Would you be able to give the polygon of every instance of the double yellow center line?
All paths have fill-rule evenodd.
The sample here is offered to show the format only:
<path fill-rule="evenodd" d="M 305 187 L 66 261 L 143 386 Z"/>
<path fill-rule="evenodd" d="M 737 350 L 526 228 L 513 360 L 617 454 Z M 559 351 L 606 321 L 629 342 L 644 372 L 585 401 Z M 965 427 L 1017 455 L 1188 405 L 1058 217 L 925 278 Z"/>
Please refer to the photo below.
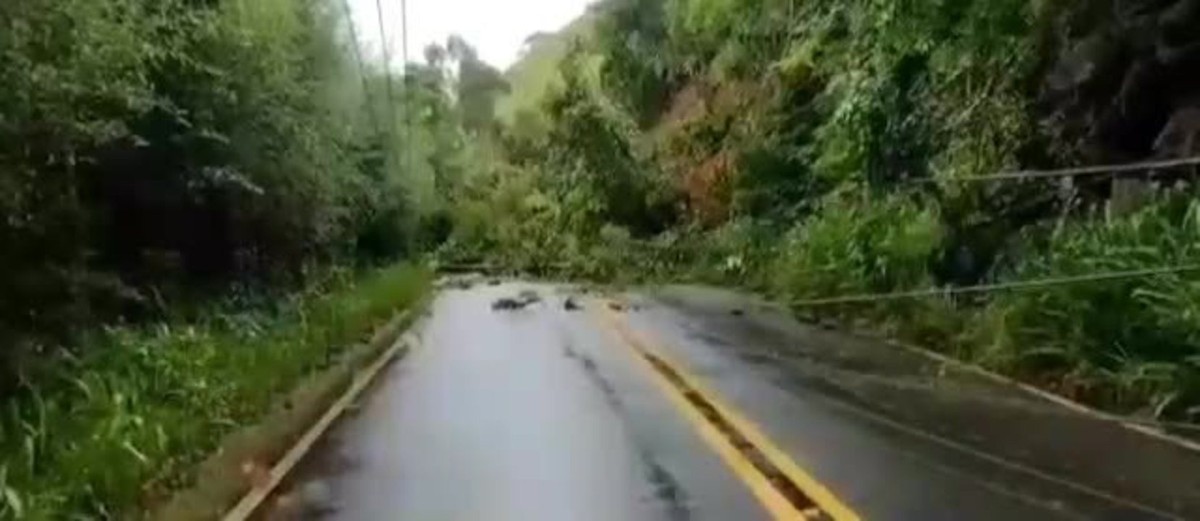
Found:
<path fill-rule="evenodd" d="M 707 444 L 748 488 L 774 520 L 812 520 L 859 521 L 860 517 L 819 482 L 802 469 L 767 437 L 759 428 L 725 404 L 678 364 L 672 362 L 661 349 L 652 349 L 653 343 L 642 334 L 633 330 L 622 318 L 605 306 L 589 306 L 593 313 L 622 343 L 630 348 L 651 377 Z"/>

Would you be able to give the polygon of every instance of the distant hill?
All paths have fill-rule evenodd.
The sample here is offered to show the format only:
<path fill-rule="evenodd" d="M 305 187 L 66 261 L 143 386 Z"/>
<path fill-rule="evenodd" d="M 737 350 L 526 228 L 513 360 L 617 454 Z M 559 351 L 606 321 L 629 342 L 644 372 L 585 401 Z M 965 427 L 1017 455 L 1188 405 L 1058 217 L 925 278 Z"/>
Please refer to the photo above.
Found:
<path fill-rule="evenodd" d="M 498 101 L 496 114 L 505 123 L 512 123 L 517 113 L 522 110 L 536 111 L 549 88 L 561 81 L 558 74 L 558 64 L 565 55 L 571 42 L 578 37 L 586 41 L 591 38 L 594 22 L 594 15 L 589 11 L 578 18 L 559 31 L 550 33 L 542 32 L 531 35 L 526 42 L 526 48 L 522 57 L 504 73 L 512 87 L 511 93 Z"/>

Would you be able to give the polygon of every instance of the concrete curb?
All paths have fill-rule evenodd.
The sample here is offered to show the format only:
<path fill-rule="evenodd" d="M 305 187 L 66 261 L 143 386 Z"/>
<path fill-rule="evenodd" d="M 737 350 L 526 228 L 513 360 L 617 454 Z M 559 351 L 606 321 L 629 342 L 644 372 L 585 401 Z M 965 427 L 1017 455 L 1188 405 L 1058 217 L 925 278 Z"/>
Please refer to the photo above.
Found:
<path fill-rule="evenodd" d="M 1032 396 L 1100 421 L 1115 423 L 1128 430 L 1196 452 L 1200 452 L 1200 441 L 1165 432 L 1149 424 L 1136 422 L 1133 418 L 1107 413 L 1087 405 L 1024 382 L 1000 374 L 971 363 L 916 345 L 894 339 L 876 330 L 848 324 L 839 321 L 823 322 L 815 315 L 802 313 L 762 293 L 742 288 L 711 286 L 749 295 L 761 303 L 770 306 L 805 327 L 815 328 L 875 342 L 880 342 L 891 347 L 898 348 L 945 365 L 982 377 L 996 383 L 1014 387 Z"/>
<path fill-rule="evenodd" d="M 152 520 L 175 521 L 210 521 L 220 519 L 246 519 L 252 514 L 307 451 L 388 364 L 403 353 L 408 344 L 402 336 L 422 314 L 432 296 L 431 294 L 408 310 L 399 312 L 364 343 L 348 350 L 334 367 L 310 377 L 297 386 L 279 406 L 259 423 L 239 430 L 226 437 L 218 450 L 199 466 L 193 486 L 177 493 L 164 505 L 152 511 L 147 517 Z"/>
<path fill-rule="evenodd" d="M 1200 442 L 1165 432 L 1144 424 L 1131 422 L 1128 418 L 1104 412 L 1082 403 L 981 367 L 934 351 L 923 347 L 896 340 L 872 330 L 855 328 L 840 329 L 834 331 L 865 339 L 884 343 L 924 357 L 954 368 L 977 375 L 997 383 L 1015 387 L 1031 395 L 1101 421 L 1116 423 L 1129 430 L 1200 453 Z"/>
<path fill-rule="evenodd" d="M 377 376 L 402 352 L 411 349 L 417 340 L 400 339 L 389 348 L 374 362 L 353 378 L 351 386 L 326 412 L 268 472 L 263 482 L 257 484 L 239 501 L 235 507 L 223 516 L 223 521 L 243 521 L 251 518 L 273 493 L 284 479 L 309 452 L 331 427 L 374 381 Z"/>

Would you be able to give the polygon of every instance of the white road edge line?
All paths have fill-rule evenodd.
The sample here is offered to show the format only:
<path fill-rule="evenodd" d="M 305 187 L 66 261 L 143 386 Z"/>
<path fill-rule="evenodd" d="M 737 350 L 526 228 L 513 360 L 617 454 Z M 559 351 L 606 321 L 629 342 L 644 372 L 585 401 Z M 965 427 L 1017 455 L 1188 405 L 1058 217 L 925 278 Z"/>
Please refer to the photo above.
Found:
<path fill-rule="evenodd" d="M 222 521 L 244 521 L 250 518 L 273 493 L 282 481 L 307 454 L 330 428 L 404 348 L 415 349 L 418 344 L 417 337 L 410 332 L 405 333 L 364 370 L 355 375 L 349 388 L 270 470 L 268 482 L 249 491 L 236 506 L 222 517 Z"/>
<path fill-rule="evenodd" d="M 1015 387 L 1029 394 L 1097 420 L 1115 423 L 1128 430 L 1193 451 L 1200 452 L 1200 443 L 1183 437 L 1161 431 L 1152 427 L 1128 421 L 1119 416 L 1105 413 L 1082 403 L 989 370 L 980 366 L 916 345 L 889 338 L 869 330 L 853 328 L 840 331 L 866 339 L 883 342 L 888 345 L 900 348 L 946 365 L 978 375 L 998 383 Z"/>

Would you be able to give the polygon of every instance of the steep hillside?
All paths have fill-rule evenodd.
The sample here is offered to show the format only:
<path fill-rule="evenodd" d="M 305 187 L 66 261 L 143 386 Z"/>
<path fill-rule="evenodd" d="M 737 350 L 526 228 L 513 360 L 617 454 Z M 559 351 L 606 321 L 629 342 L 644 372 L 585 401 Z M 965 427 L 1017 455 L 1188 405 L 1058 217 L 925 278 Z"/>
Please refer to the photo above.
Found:
<path fill-rule="evenodd" d="M 523 91 L 518 81 L 516 97 L 542 98 L 538 126 L 514 125 L 506 139 L 510 161 L 487 198 L 472 199 L 472 233 L 458 233 L 454 247 L 534 270 L 563 266 L 572 274 L 603 278 L 682 278 L 754 286 L 813 313 L 876 325 L 893 335 L 936 347 L 1072 396 L 1121 410 L 1176 417 L 1200 416 L 1200 327 L 1191 316 L 1200 301 L 1200 276 L 1185 267 L 1200 263 L 1200 214 L 1194 165 L 1129 172 L 981 181 L 986 174 L 1192 156 L 1200 135 L 1200 31 L 1200 0 L 951 1 L 859 0 L 605 0 L 593 9 L 587 46 L 556 55 L 561 88 Z M 977 291 L 996 283 L 1031 288 L 1018 291 Z M 874 296 L 830 305 L 830 297 Z M 968 287 L 972 298 L 954 295 Z"/>

